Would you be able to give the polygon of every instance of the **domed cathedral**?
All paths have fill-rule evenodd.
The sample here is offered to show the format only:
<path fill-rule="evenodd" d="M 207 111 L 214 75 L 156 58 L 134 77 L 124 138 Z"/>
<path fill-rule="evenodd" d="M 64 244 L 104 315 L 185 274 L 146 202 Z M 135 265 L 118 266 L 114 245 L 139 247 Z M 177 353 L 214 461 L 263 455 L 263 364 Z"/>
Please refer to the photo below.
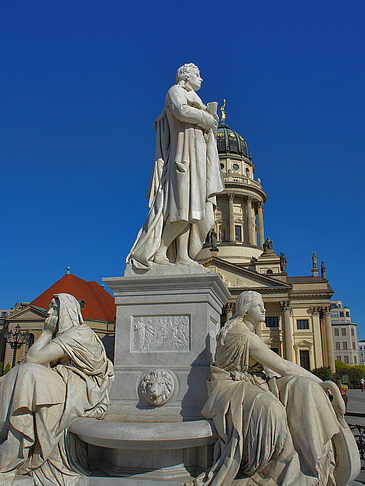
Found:
<path fill-rule="evenodd" d="M 216 239 L 220 257 L 239 264 L 248 263 L 254 258 L 258 258 L 262 253 L 264 242 L 263 208 L 267 198 L 262 188 L 260 179 L 255 180 L 254 176 L 255 168 L 251 157 L 248 153 L 247 145 L 243 137 L 225 123 L 224 104 L 221 110 L 221 121 L 217 133 L 217 143 L 221 169 L 225 182 L 225 191 L 217 196 L 217 206 L 215 214 L 215 225 L 213 235 Z M 202 259 L 209 256 L 209 248 L 204 248 L 201 255 Z"/>
<path fill-rule="evenodd" d="M 199 256 L 199 260 L 203 265 L 220 274 L 230 291 L 233 299 L 226 304 L 222 317 L 223 323 L 234 314 L 236 297 L 244 290 L 255 290 L 262 294 L 266 310 L 266 322 L 259 331 L 265 342 L 271 349 L 287 359 L 310 369 L 327 366 L 334 370 L 335 361 L 330 312 L 330 301 L 333 291 L 325 277 L 325 268 L 322 262 L 321 273 L 317 267 L 317 256 L 313 253 L 311 275 L 303 276 L 287 276 L 287 260 L 284 253 L 276 254 L 271 240 L 264 235 L 264 207 L 267 197 L 261 185 L 260 179 L 255 179 L 255 167 L 243 136 L 228 126 L 226 121 L 225 100 L 221 110 L 221 121 L 217 133 L 217 143 L 221 169 L 225 184 L 225 191 L 217 196 L 217 206 L 215 212 L 215 223 Z"/>

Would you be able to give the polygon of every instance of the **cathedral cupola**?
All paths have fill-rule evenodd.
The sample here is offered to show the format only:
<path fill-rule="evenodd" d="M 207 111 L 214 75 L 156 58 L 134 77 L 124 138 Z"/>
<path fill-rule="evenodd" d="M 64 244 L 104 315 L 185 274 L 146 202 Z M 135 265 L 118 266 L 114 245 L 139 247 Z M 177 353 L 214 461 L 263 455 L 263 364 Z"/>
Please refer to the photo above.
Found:
<path fill-rule="evenodd" d="M 266 201 L 266 195 L 262 188 L 260 179 L 254 179 L 255 166 L 249 154 L 245 140 L 238 132 L 229 127 L 226 122 L 225 101 L 221 109 L 221 120 L 217 132 L 217 145 L 221 171 L 225 182 L 225 191 L 217 195 L 217 206 L 215 212 L 215 221 L 214 232 L 220 257 L 232 262 L 246 263 L 251 261 L 252 257 L 258 258 L 262 254 L 264 241 L 263 208 Z M 208 251 L 204 251 L 203 259 Z"/>

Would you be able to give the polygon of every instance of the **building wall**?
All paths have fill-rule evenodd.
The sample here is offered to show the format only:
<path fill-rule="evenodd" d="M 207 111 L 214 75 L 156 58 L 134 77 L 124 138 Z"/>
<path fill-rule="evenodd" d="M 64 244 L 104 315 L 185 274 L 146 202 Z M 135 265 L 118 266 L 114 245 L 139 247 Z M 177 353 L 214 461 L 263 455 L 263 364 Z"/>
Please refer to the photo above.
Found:
<path fill-rule="evenodd" d="M 357 324 L 351 322 L 351 315 L 350 308 L 343 305 L 343 301 L 333 301 L 331 304 L 331 319 L 334 347 L 335 359 L 349 365 L 356 365 L 360 364 L 359 346 L 357 332 Z"/>

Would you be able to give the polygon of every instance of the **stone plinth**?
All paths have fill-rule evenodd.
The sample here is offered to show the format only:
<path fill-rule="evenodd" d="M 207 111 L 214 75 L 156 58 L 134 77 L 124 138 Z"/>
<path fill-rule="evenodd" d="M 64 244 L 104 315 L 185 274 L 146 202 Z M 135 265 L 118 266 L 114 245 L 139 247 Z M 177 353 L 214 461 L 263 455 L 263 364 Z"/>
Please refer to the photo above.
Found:
<path fill-rule="evenodd" d="M 127 277 L 104 278 L 104 282 L 113 290 L 117 307 L 114 366 L 116 377 L 111 396 L 112 403 L 108 415 L 112 420 L 115 415 L 121 420 L 148 422 L 149 421 L 172 421 L 201 419 L 200 412 L 207 398 L 206 383 L 215 350 L 215 337 L 220 327 L 220 315 L 222 307 L 231 295 L 218 274 L 204 272 L 189 274 L 142 275 Z"/>

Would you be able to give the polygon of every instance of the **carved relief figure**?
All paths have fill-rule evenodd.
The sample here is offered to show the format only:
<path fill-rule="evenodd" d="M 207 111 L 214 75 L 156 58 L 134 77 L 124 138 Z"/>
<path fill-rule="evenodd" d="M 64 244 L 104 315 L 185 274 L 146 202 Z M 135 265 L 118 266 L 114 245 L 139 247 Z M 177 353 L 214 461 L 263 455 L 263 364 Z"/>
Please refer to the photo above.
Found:
<path fill-rule="evenodd" d="M 114 376 L 112 364 L 107 358 L 103 344 L 93 331 L 83 322 L 79 302 L 70 294 L 56 294 L 52 300 L 42 335 L 29 349 L 25 363 L 11 369 L 0 381 L 0 484 L 10 484 L 16 473 L 32 475 L 35 485 L 75 485 L 80 476 L 74 471 L 74 462 L 72 442 L 77 440 L 71 434 L 67 434 L 67 428 L 75 418 L 84 416 L 102 419 L 109 404 L 109 393 Z"/>
<path fill-rule="evenodd" d="M 194 259 L 202 248 L 207 235 L 214 223 L 215 194 L 221 192 L 224 188 L 220 167 L 215 136 L 217 129 L 218 118 L 215 112 L 217 103 L 205 106 L 195 91 L 200 89 L 202 81 L 198 67 L 191 63 L 178 68 L 176 82 L 167 93 L 164 110 L 156 122 L 156 144 L 155 163 L 148 193 L 150 211 L 144 226 L 140 231 L 126 261 L 141 269 L 148 269 L 152 262 L 160 264 L 175 263 L 195 263 Z"/>
<path fill-rule="evenodd" d="M 344 405 L 337 386 L 331 382 L 323 382 L 308 371 L 293 363 L 285 360 L 268 348 L 254 332 L 265 319 L 265 308 L 260 294 L 250 291 L 239 294 L 233 319 L 228 320 L 217 336 L 215 363 L 211 368 L 211 378 L 208 384 L 209 399 L 202 411 L 203 415 L 213 421 L 220 438 L 215 447 L 215 463 L 208 473 L 199 477 L 195 484 L 230 486 L 236 477 L 251 477 L 253 484 L 286 486 L 331 485 L 344 486 L 358 474 L 360 465 L 358 452 L 353 436 L 344 419 Z M 329 388 L 334 396 L 332 405 L 326 393 Z"/>
<path fill-rule="evenodd" d="M 174 391 L 174 381 L 172 375 L 168 371 L 159 369 L 160 370 L 152 370 L 145 375 L 142 380 L 140 386 L 141 391 L 142 395 L 147 402 L 155 406 L 160 406 L 166 403 L 171 397 Z"/>
<path fill-rule="evenodd" d="M 157 351 L 188 350 L 190 343 L 190 320 L 188 315 L 176 316 L 162 316 L 138 317 L 133 325 L 133 349 L 136 351 Z"/>

